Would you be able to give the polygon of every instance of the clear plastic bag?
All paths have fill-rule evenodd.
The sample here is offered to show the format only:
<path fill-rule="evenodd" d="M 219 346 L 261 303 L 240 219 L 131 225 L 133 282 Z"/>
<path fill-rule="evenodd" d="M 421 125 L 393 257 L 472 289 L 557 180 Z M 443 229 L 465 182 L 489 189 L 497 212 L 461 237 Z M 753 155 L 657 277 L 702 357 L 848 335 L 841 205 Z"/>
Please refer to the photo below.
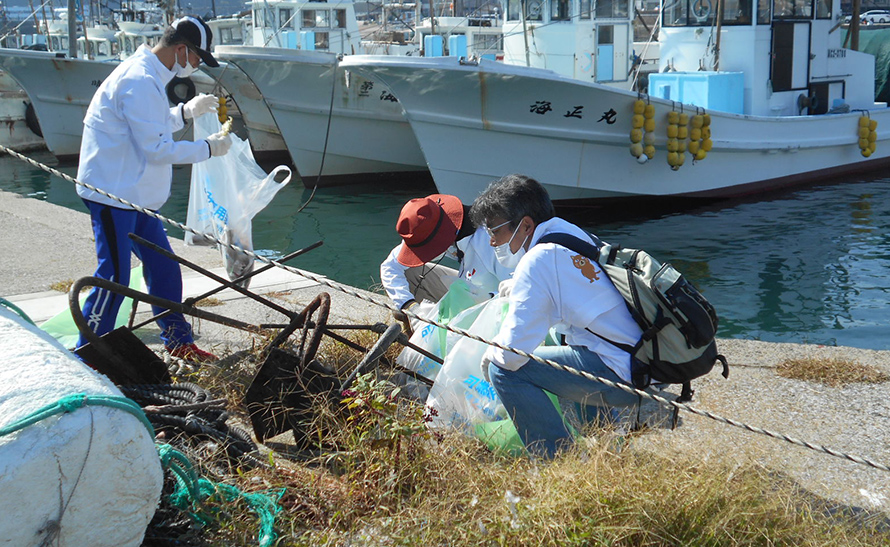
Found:
<path fill-rule="evenodd" d="M 222 241 L 252 252 L 252 218 L 269 204 L 277 192 L 291 180 L 291 170 L 286 166 L 278 166 L 267 174 L 254 160 L 249 142 L 231 134 L 232 146 L 226 155 L 213 157 L 192 166 L 191 183 L 187 221 L 187 226 L 199 232 L 213 234 Z M 253 271 L 254 260 L 249 256 L 225 246 L 220 246 L 221 255 L 229 277 L 231 281 Z M 197 141 L 221 130 L 221 125 L 215 115 L 207 114 L 195 119 L 194 132 Z M 185 241 L 187 245 L 209 245 L 213 242 L 186 232 Z M 275 180 L 280 173 L 286 173 L 286 177 L 279 183 Z M 247 287 L 249 281 L 245 281 L 242 286 Z"/>
<path fill-rule="evenodd" d="M 479 296 L 464 279 L 456 279 L 449 287 L 448 293 L 435 303 L 424 301 L 414 311 L 415 315 L 457 328 L 468 329 L 482 308 L 474 307 L 489 296 Z M 450 348 L 461 336 L 421 321 L 412 321 L 413 333 L 409 342 L 438 357 L 444 358 Z M 442 365 L 410 348 L 405 347 L 396 359 L 397 363 L 431 380 L 435 380 Z"/>
<path fill-rule="evenodd" d="M 452 426 L 472 436 L 476 432 L 475 425 L 481 422 L 490 422 L 508 418 L 493 386 L 485 380 L 481 368 L 481 360 L 489 345 L 461 335 L 454 335 L 460 337 L 450 347 L 427 400 L 427 405 L 435 409 L 437 413 L 430 425 L 434 427 Z M 474 317 L 472 325 L 464 330 L 486 339 L 491 339 L 498 332 L 509 305 L 507 299 L 495 298 L 467 310 L 467 316 Z"/>

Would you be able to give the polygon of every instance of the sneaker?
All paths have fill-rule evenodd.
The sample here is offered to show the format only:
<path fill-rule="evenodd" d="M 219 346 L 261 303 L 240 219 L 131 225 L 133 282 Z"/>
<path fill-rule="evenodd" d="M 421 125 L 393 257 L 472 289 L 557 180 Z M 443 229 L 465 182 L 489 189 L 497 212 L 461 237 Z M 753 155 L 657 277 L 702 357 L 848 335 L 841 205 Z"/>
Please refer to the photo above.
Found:
<path fill-rule="evenodd" d="M 188 344 L 183 344 L 171 349 L 168 346 L 166 349 L 172 357 L 179 358 L 188 361 L 202 363 L 213 361 L 217 361 L 218 357 L 211 353 L 200 349 L 193 343 Z"/>

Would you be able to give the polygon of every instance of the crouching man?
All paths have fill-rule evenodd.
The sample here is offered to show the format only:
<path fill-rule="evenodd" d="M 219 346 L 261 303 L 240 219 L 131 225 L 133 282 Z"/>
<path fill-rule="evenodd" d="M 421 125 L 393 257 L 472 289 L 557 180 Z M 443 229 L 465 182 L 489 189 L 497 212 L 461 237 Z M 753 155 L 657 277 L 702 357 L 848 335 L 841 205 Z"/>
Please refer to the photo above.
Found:
<path fill-rule="evenodd" d="M 621 295 L 598 266 L 567 248 L 551 243 L 535 244 L 547 233 L 566 233 L 592 243 L 591 237 L 582 229 L 556 216 L 547 191 L 535 180 L 522 175 L 509 175 L 492 183 L 474 202 L 471 212 L 475 224 L 489 229 L 490 242 L 500 263 L 508 267 L 515 265 L 507 315 L 494 341 L 618 383 L 631 384 L 631 359 L 629 354 L 606 340 L 633 346 L 643 334 L 631 316 Z M 608 408 L 630 406 L 637 402 L 637 396 L 492 346 L 485 353 L 483 367 L 530 453 L 549 458 L 571 443 L 571 434 L 545 392 L 583 404 Z M 564 335 L 567 345 L 539 347 L 551 327 Z"/>

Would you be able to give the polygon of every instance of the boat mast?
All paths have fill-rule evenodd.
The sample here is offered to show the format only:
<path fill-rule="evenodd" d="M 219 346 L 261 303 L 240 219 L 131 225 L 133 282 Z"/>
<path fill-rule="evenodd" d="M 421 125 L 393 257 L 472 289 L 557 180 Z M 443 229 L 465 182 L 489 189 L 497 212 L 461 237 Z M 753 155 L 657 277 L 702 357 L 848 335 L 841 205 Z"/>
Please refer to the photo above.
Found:
<path fill-rule="evenodd" d="M 849 27 L 850 43 L 850 49 L 857 51 L 859 50 L 860 13 L 860 0 L 852 0 L 852 10 L 851 19 Z"/>
<path fill-rule="evenodd" d="M 527 0 L 520 0 L 521 18 L 523 32 L 525 53 L 527 67 L 530 67 L 530 57 L 528 39 L 528 35 L 526 19 L 526 8 Z"/>
<path fill-rule="evenodd" d="M 714 60 L 713 71 L 719 71 L 719 60 L 720 50 L 721 34 L 724 5 L 724 0 L 717 0 L 717 7 L 716 36 L 714 54 Z"/>
<path fill-rule="evenodd" d="M 76 4 L 75 0 L 68 0 L 68 54 L 69 58 L 77 58 L 76 27 Z"/>

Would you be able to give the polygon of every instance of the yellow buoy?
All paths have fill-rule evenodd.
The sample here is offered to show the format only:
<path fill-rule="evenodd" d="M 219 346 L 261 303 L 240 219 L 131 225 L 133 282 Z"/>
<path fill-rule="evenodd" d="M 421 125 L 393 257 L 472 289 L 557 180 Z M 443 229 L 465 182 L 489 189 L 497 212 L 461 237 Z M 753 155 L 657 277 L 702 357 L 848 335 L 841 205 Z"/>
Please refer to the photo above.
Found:
<path fill-rule="evenodd" d="M 633 110 L 635 114 L 641 115 L 644 113 L 646 106 L 646 102 L 641 99 L 639 99 L 634 102 Z"/>
<path fill-rule="evenodd" d="M 227 118 L 227 112 L 226 97 L 219 97 L 218 102 L 219 102 L 218 111 L 218 119 L 221 124 L 226 122 Z"/>
<path fill-rule="evenodd" d="M 673 124 L 675 125 L 679 123 L 679 113 L 675 111 L 671 111 L 668 115 L 668 120 L 669 124 Z"/>
<path fill-rule="evenodd" d="M 677 125 L 673 124 L 669 124 L 667 127 L 667 136 L 669 139 L 673 139 L 678 138 L 679 131 L 679 127 Z"/>
<path fill-rule="evenodd" d="M 635 128 L 631 130 L 630 137 L 631 142 L 636 144 L 641 142 L 643 137 L 643 133 L 641 129 Z"/>

